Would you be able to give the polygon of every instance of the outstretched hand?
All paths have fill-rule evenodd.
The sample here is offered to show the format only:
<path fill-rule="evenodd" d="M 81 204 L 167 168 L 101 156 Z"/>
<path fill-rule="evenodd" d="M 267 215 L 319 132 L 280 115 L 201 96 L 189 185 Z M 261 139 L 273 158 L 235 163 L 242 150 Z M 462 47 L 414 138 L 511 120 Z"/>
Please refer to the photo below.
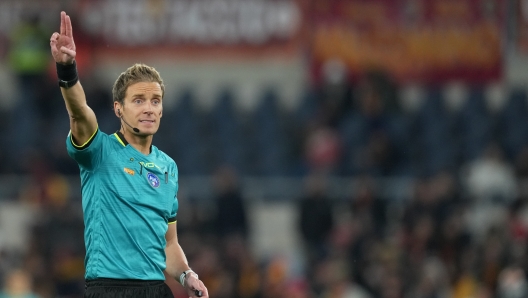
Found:
<path fill-rule="evenodd" d="M 60 33 L 54 32 L 51 37 L 50 42 L 51 52 L 55 62 L 62 64 L 72 64 L 75 58 L 76 54 L 76 49 L 73 37 L 71 21 L 69 16 L 63 11 L 61 14 Z"/>

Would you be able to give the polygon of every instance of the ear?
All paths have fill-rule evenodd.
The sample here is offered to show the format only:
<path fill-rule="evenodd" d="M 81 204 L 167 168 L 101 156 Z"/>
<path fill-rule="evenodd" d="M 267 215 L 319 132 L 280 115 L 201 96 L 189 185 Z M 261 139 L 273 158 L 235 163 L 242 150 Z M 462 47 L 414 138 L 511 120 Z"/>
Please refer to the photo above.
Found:
<path fill-rule="evenodd" d="M 114 101 L 114 107 L 113 107 L 115 115 L 119 118 L 121 117 L 120 112 L 122 113 L 122 108 L 121 104 L 117 101 Z"/>

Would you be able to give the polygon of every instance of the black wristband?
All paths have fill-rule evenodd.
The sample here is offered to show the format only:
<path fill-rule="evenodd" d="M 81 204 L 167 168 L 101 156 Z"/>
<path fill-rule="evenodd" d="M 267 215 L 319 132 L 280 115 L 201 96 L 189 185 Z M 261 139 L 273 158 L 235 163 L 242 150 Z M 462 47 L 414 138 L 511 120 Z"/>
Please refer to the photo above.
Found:
<path fill-rule="evenodd" d="M 71 64 L 62 64 L 56 63 L 56 67 L 57 71 L 58 79 L 64 81 L 71 81 L 79 77 L 78 76 L 76 65 L 75 61 Z"/>
<path fill-rule="evenodd" d="M 76 66 L 76 62 L 75 61 L 71 64 L 62 64 L 56 63 L 57 74 L 58 76 L 59 82 L 59 86 L 63 87 L 64 88 L 68 88 L 76 84 L 78 80 L 78 75 Z"/>

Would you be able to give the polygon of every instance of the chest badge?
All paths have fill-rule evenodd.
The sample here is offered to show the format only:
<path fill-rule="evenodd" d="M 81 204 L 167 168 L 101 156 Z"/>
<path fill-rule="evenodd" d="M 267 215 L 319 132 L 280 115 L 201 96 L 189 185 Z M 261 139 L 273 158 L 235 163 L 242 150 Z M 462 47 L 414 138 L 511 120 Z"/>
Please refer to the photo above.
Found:
<path fill-rule="evenodd" d="M 150 172 L 148 172 L 147 175 L 147 179 L 150 185 L 154 188 L 158 188 L 160 184 L 160 181 L 158 177 L 154 174 Z"/>
<path fill-rule="evenodd" d="M 124 170 L 124 172 L 128 174 L 133 176 L 135 173 L 135 171 L 131 169 L 125 167 Z"/>

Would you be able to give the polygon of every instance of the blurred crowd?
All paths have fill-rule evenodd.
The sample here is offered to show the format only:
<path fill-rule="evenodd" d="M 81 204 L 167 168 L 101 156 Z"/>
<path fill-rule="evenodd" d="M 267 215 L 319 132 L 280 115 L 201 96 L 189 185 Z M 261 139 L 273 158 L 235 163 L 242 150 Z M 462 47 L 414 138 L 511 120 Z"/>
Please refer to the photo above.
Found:
<path fill-rule="evenodd" d="M 178 220 L 179 239 L 193 268 L 207 285 L 212 297 L 236 298 L 321 297 L 381 297 L 388 298 L 439 297 L 520 298 L 528 295 L 526 272 L 528 265 L 528 210 L 525 198 L 490 195 L 464 194 L 456 177 L 446 172 L 414 180 L 411 196 L 401 203 L 380 197 L 375 178 L 367 175 L 360 177 L 356 189 L 351 196 L 336 200 L 329 196 L 329 177 L 318 172 L 306 176 L 304 194 L 287 202 L 294 205 L 295 229 L 301 240 L 299 256 L 292 259 L 280 254 L 259 258 L 253 250 L 250 213 L 251 201 L 242 195 L 240 181 L 234 169 L 226 166 L 218 169 L 213 176 L 214 197 L 193 199 L 185 194 L 179 195 L 180 209 Z M 28 240 L 23 250 L 2 249 L 0 256 L 0 273 L 3 291 L 0 297 L 82 297 L 84 266 L 83 226 L 80 202 L 68 197 L 69 187 L 61 175 L 49 172 L 43 184 L 34 179 L 15 202 L 31 213 Z M 187 297 L 176 280 L 167 279 L 168 283 L 177 298 Z"/>
<path fill-rule="evenodd" d="M 338 63 L 330 62 L 326 82 L 307 91 L 298 108 L 291 111 L 280 110 L 274 90 L 263 93 L 261 105 L 250 115 L 238 115 L 229 92 L 220 92 L 217 106 L 207 113 L 192 110 L 193 92 L 184 92 L 175 109 L 164 111 L 164 124 L 153 142 L 177 161 L 181 175 L 211 175 L 215 195 L 209 198 L 179 197 L 181 213 L 178 218 L 179 239 L 193 268 L 208 287 L 212 298 L 305 298 L 326 297 L 441 298 L 490 297 L 513 298 L 528 297 L 528 218 L 527 199 L 522 186 L 528 174 L 528 106 L 525 90 L 512 90 L 500 108 L 494 109 L 487 105 L 482 87 L 472 88 L 460 105 L 448 105 L 440 88 L 428 87 L 422 103 L 416 107 L 403 107 L 398 87 L 383 71 L 371 71 L 351 84 L 346 81 Z M 24 250 L 0 250 L 1 297 L 81 297 L 83 290 L 84 259 L 83 224 L 79 196 L 66 177 L 79 174 L 76 164 L 67 156 L 65 148 L 68 120 L 58 87 L 49 67 L 48 31 L 39 27 L 39 20 L 30 18 L 13 32 L 6 58 L 17 81 L 17 97 L 14 108 L 0 110 L 0 133 L 11 141 L 0 143 L 0 174 L 25 174 L 29 180 L 14 198 L 4 200 L 21 206 L 30 214 L 28 238 Z M 296 198 L 283 198 L 296 207 L 296 229 L 302 240 L 300 270 L 289 260 L 279 256 L 259 260 L 251 249 L 251 221 L 247 218 L 251 199 L 242 196 L 239 176 L 293 176 L 306 181 L 304 193 Z M 102 130 L 109 133 L 118 129 L 118 122 L 111 110 L 111 92 L 102 88 L 88 72 L 83 82 L 90 105 L 96 112 Z M 402 201 L 381 195 L 377 180 L 384 177 L 412 177 L 412 193 Z M 360 181 L 350 197 L 331 198 L 330 178 L 337 177 L 356 177 Z M 187 297 L 175 281 L 168 281 L 177 298 Z"/>

